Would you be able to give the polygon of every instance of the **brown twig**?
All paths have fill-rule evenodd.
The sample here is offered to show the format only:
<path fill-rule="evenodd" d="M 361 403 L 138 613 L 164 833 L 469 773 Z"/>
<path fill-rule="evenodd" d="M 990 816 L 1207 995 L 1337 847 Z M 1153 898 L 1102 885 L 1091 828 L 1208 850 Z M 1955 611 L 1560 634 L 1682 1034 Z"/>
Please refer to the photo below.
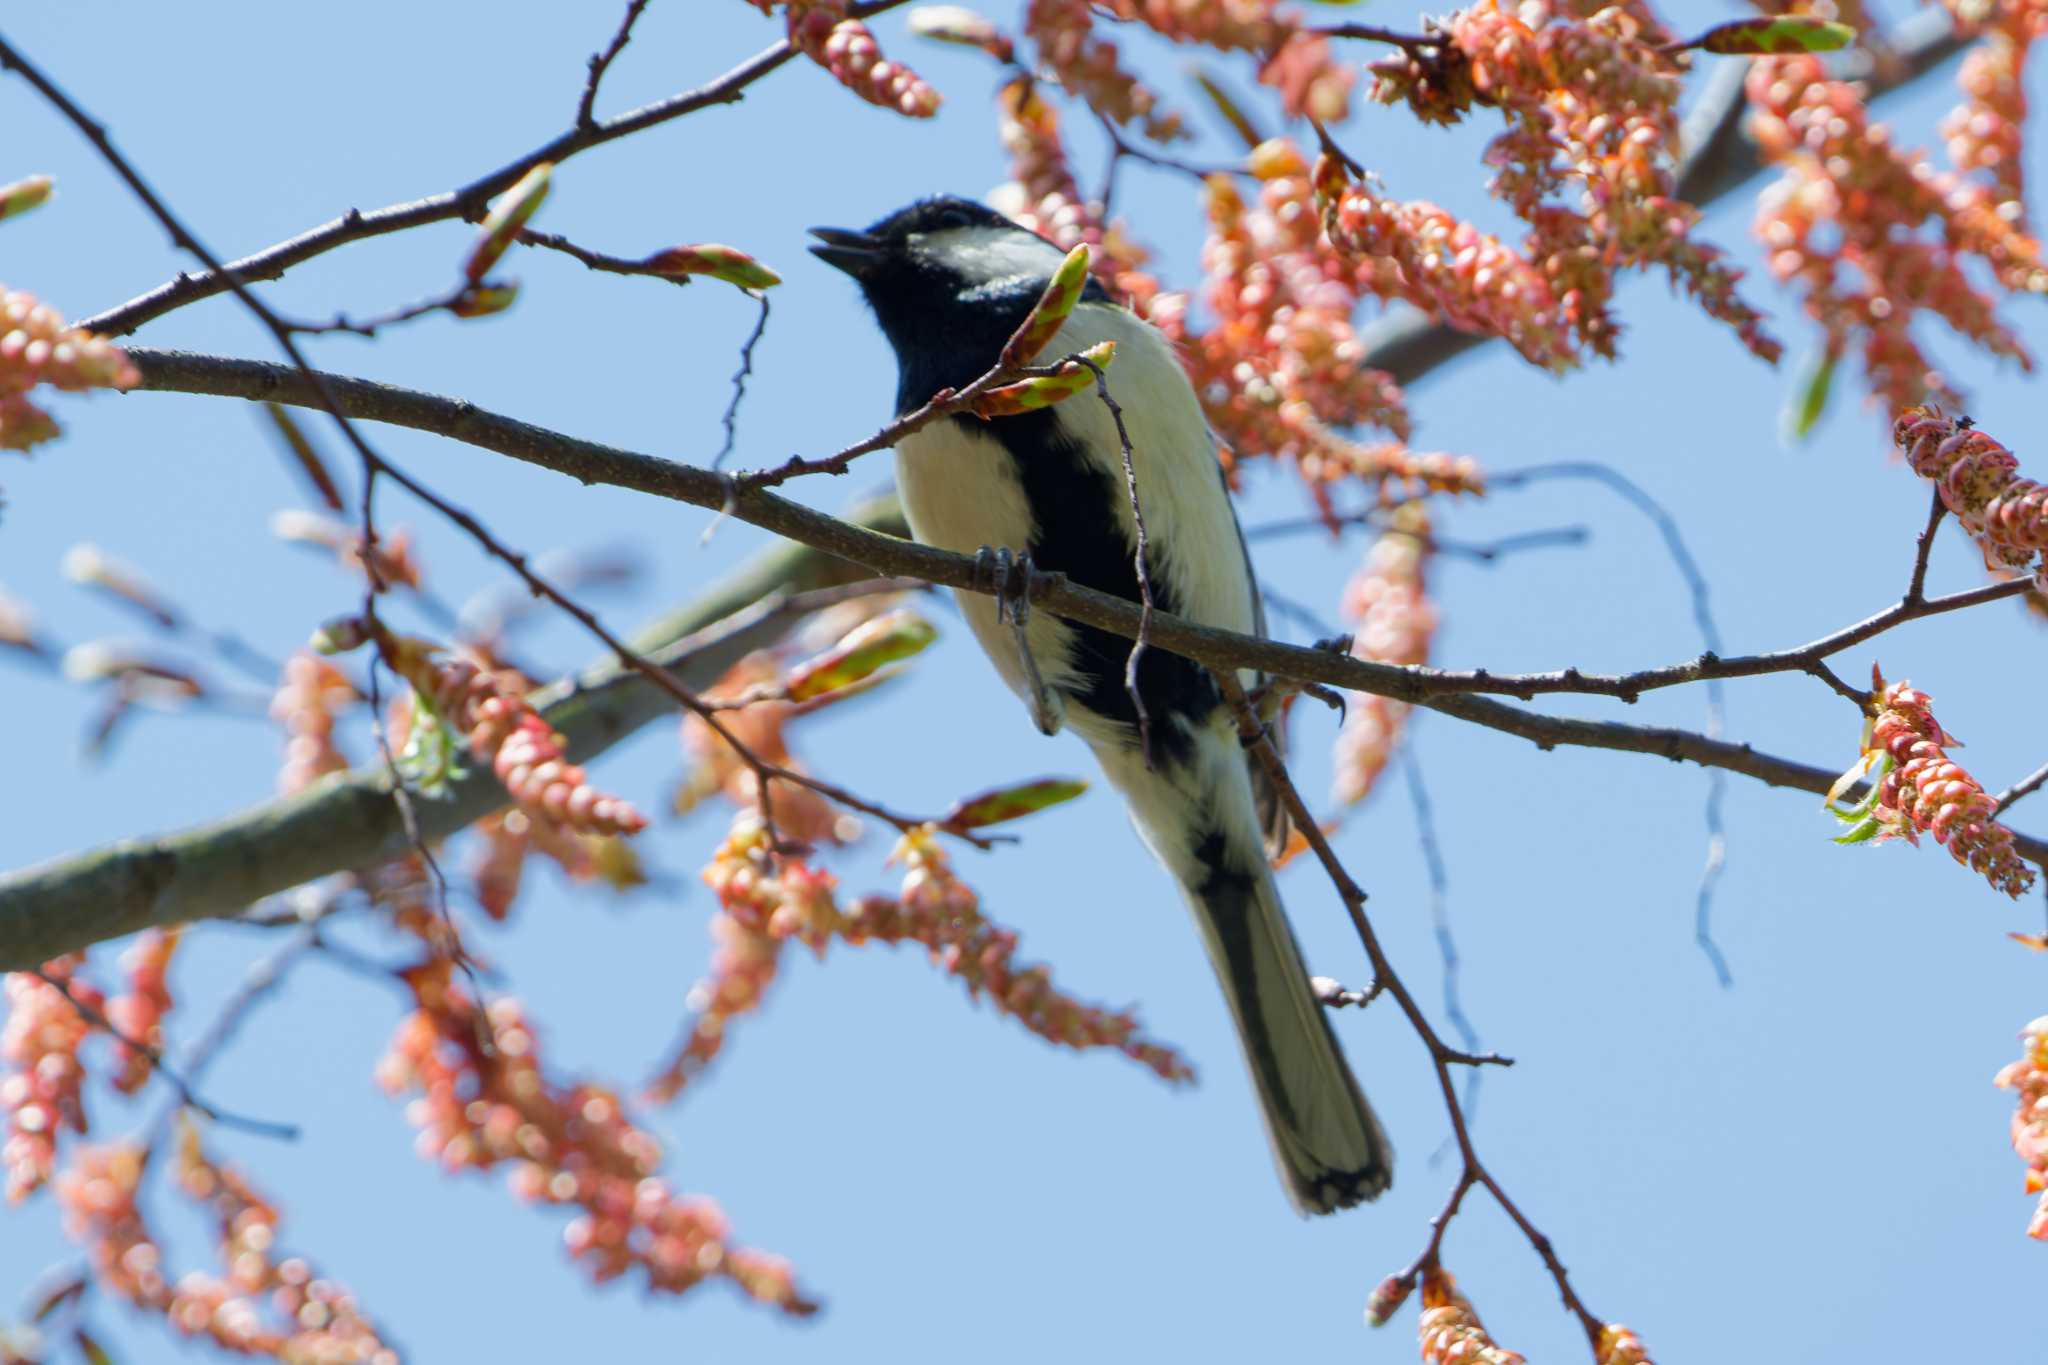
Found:
<path fill-rule="evenodd" d="M 1392 997 L 1429 1053 L 1463 1167 L 1457 1185 L 1433 1227 L 1430 1241 L 1415 1270 L 1434 1255 L 1470 1184 L 1484 1185 L 1535 1250 L 1553 1279 L 1567 1309 L 1578 1318 L 1591 1343 L 1597 1343 L 1603 1322 L 1584 1305 L 1548 1237 L 1527 1217 L 1480 1160 L 1454 1080 L 1452 1066 L 1486 1063 L 1509 1065 L 1508 1059 L 1459 1051 L 1445 1042 L 1389 960 L 1364 909 L 1366 895 L 1342 865 L 1287 772 L 1285 764 L 1235 674 L 1229 670 L 1211 670 L 1238 723 L 1241 738 L 1282 799 L 1340 897 L 1373 968 L 1375 986 Z"/>
<path fill-rule="evenodd" d="M 309 916 L 302 917 L 302 927 L 275 950 L 254 962 L 244 974 L 243 980 L 206 1030 L 185 1049 L 179 1067 L 189 1083 L 195 1085 L 222 1051 L 253 1007 L 281 984 L 287 972 L 306 951 L 318 944 L 318 922 L 336 907 L 332 901 Z M 189 1105 L 182 1102 L 163 1108 L 145 1127 L 145 1147 L 155 1150 L 180 1112 Z"/>
<path fill-rule="evenodd" d="M 1446 39 L 1418 34 L 1408 34 L 1376 26 L 1356 23 L 1341 23 L 1331 25 L 1312 27 L 1309 31 L 1323 36 L 1375 41 L 1397 46 L 1413 56 L 1439 49 L 1445 45 Z"/>
<path fill-rule="evenodd" d="M 2048 764 L 2044 764 L 2026 777 L 2013 784 L 1996 798 L 1993 813 L 1994 817 L 2001 815 L 2011 806 L 2048 783 Z"/>
<path fill-rule="evenodd" d="M 675 274 L 663 268 L 649 265 L 646 260 L 616 256 L 583 247 L 562 235 L 521 228 L 515 235 L 515 240 L 524 245 L 555 251 L 569 256 L 593 271 L 623 275 L 657 278 L 678 286 L 688 286 L 692 281 L 692 276 Z"/>
<path fill-rule="evenodd" d="M 577 108 L 574 126 L 582 131 L 596 127 L 593 111 L 599 87 L 610 65 L 630 41 L 633 28 L 648 4 L 648 0 L 629 0 L 618 28 L 606 48 L 588 58 L 588 75 Z"/>
<path fill-rule="evenodd" d="M 318 323 L 281 319 L 288 330 L 297 335 L 345 334 L 374 338 L 380 329 L 402 324 L 435 313 L 455 310 L 458 304 L 471 290 L 466 283 L 448 294 L 417 302 L 359 322 L 351 319 L 346 313 L 339 313 L 330 320 Z"/>
<path fill-rule="evenodd" d="M 1935 534 L 1947 510 L 1940 488 L 1936 486 L 1931 491 L 1931 503 L 1925 526 L 1916 539 L 1916 552 L 1907 589 L 1901 601 L 1902 605 L 1910 607 L 1925 604 L 1924 589 Z"/>
<path fill-rule="evenodd" d="M 764 335 L 770 316 L 770 297 L 765 290 L 748 291 L 758 302 L 759 312 L 754 328 L 740 349 L 740 364 L 731 379 L 732 393 L 721 419 L 724 435 L 721 447 L 711 462 L 711 469 L 721 469 L 725 460 L 731 455 L 736 443 L 738 413 L 746 392 L 746 383 L 752 371 L 755 350 Z"/>
<path fill-rule="evenodd" d="M 1122 409 L 1110 393 L 1102 365 L 1076 352 L 1066 360 L 1087 367 L 1093 374 L 1098 398 L 1110 413 L 1118 435 L 1122 465 L 1135 534 L 1134 570 L 1140 596 L 1140 618 L 1137 632 L 1127 657 L 1125 672 L 1125 690 L 1133 706 L 1141 753 L 1148 768 L 1153 762 L 1150 715 L 1140 688 L 1139 672 L 1142 656 L 1148 647 L 1155 605 L 1149 558 L 1149 537 L 1139 492 L 1132 445 Z"/>
<path fill-rule="evenodd" d="M 1095 115 L 1110 145 L 1110 154 L 1105 168 L 1103 186 L 1096 198 L 1106 215 L 1113 202 L 1118 172 L 1122 163 L 1128 159 L 1203 181 L 1212 176 L 1250 177 L 1252 172 L 1241 163 L 1198 164 L 1152 150 L 1130 140 L 1112 119 L 1098 110 Z"/>

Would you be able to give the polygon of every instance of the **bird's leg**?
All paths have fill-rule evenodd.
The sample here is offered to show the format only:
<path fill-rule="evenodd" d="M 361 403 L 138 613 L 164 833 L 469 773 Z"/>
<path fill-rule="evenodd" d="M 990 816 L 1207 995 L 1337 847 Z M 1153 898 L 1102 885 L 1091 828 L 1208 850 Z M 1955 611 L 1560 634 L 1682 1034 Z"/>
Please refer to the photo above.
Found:
<path fill-rule="evenodd" d="M 995 599 L 997 622 L 1011 624 L 1026 686 L 1026 701 L 1036 727 L 1047 736 L 1057 734 L 1063 724 L 1063 707 L 1057 695 L 1045 684 L 1030 646 L 1028 628 L 1030 609 L 1029 590 L 1035 570 L 1028 555 L 1018 555 L 1008 548 L 982 547 L 975 554 L 975 579 L 977 587 L 991 591 Z"/>

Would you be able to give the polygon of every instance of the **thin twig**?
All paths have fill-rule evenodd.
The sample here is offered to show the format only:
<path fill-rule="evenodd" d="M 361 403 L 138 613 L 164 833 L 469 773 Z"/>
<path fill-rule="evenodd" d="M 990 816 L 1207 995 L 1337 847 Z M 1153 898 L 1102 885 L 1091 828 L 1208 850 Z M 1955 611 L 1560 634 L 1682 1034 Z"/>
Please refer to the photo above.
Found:
<path fill-rule="evenodd" d="M 1468 542 L 1430 535 L 1417 538 L 1427 551 L 1490 565 L 1514 553 L 1559 546 L 1579 546 L 1591 539 L 1589 528 L 1575 524 L 1515 533 L 1487 542 Z M 1402 503 L 1329 518 L 1317 517 L 1287 518 L 1244 528 L 1248 542 L 1311 532 L 1326 534 L 1354 525 L 1383 529 L 1388 525 L 1392 509 Z"/>
<path fill-rule="evenodd" d="M 1462 1164 L 1460 1180 L 1434 1226 L 1423 1260 L 1434 1256 L 1446 1225 L 1456 1213 L 1467 1187 L 1475 1183 L 1485 1186 L 1539 1256 L 1551 1276 L 1567 1309 L 1577 1317 L 1591 1344 L 1597 1344 L 1603 1321 L 1584 1306 L 1549 1238 L 1528 1217 L 1481 1162 L 1453 1077 L 1452 1066 L 1484 1063 L 1509 1064 L 1508 1059 L 1460 1051 L 1448 1046 L 1392 966 L 1364 909 L 1366 895 L 1342 865 L 1287 772 L 1283 760 L 1233 671 L 1217 668 L 1211 671 L 1237 721 L 1241 739 L 1272 783 L 1338 893 L 1372 965 L 1375 985 L 1391 995 L 1428 1052 Z"/>
<path fill-rule="evenodd" d="M 1430 891 L 1428 908 L 1443 971 L 1443 1007 L 1445 1016 L 1468 1052 L 1478 1053 L 1483 1045 L 1463 1007 L 1460 990 L 1460 959 L 1449 917 L 1448 876 L 1437 833 L 1432 804 L 1427 791 L 1416 752 L 1411 720 L 1411 729 L 1402 747 L 1402 766 L 1410 799 Z M 1476 1121 L 1476 1102 L 1484 1070 L 1473 1067 L 1468 1076 L 1463 1102 L 1467 1123 Z"/>
<path fill-rule="evenodd" d="M 649 264 L 647 260 L 622 257 L 600 252 L 581 246 L 563 235 L 522 228 L 513 239 L 524 245 L 551 250 L 571 257 L 593 271 L 630 276 L 657 278 L 679 287 L 693 283 L 690 275 L 679 275 L 664 267 Z"/>
<path fill-rule="evenodd" d="M 711 464 L 712 469 L 719 470 L 735 448 L 738 412 L 746 392 L 746 382 L 752 371 L 755 348 L 763 337 L 770 315 L 770 296 L 764 290 L 748 290 L 760 306 L 758 318 L 750 335 L 741 347 L 739 367 L 731 378 L 732 392 L 722 417 L 724 439 Z"/>
<path fill-rule="evenodd" d="M 2044 764 L 2026 777 L 2015 783 L 1996 798 L 1993 813 L 1994 817 L 2001 815 L 2012 805 L 2048 784 L 2048 764 Z"/>
<path fill-rule="evenodd" d="M 575 126 L 583 131 L 597 127 L 593 114 L 594 106 L 600 85 L 610 65 L 630 41 L 633 28 L 648 4 L 648 0 L 629 0 L 619 26 L 606 48 L 590 57 L 588 61 L 588 76 L 577 107 Z"/>
<path fill-rule="evenodd" d="M 295 935 L 250 966 L 242 982 L 205 1031 L 186 1048 L 179 1062 L 182 1073 L 195 1085 L 222 1051 L 253 1007 L 281 984 L 293 964 L 317 941 L 317 920 L 332 909 L 330 905 L 309 918 Z M 145 1127 L 144 1148 L 152 1151 L 160 1144 L 173 1121 L 186 1105 L 181 1102 L 161 1109 Z"/>
<path fill-rule="evenodd" d="M 1397 46 L 1414 56 L 1441 48 L 1445 45 L 1446 39 L 1419 34 L 1408 34 L 1376 26 L 1356 23 L 1342 23 L 1315 27 L 1308 31 L 1324 36 L 1375 41 Z"/>
<path fill-rule="evenodd" d="M 1902 599 L 1903 605 L 1916 606 L 1925 602 L 1924 591 L 1930 556 L 1936 531 L 1947 510 L 1939 485 L 1931 490 L 1930 508 L 1924 528 L 1916 539 L 1916 553 L 1907 589 Z"/>
<path fill-rule="evenodd" d="M 1149 645 L 1155 606 L 1149 559 L 1149 537 L 1140 499 L 1133 449 L 1122 409 L 1110 393 L 1102 365 L 1077 352 L 1066 359 L 1086 367 L 1094 374 L 1097 396 L 1109 411 L 1117 431 L 1129 505 L 1135 532 L 1134 569 L 1140 596 L 1141 612 L 1137 634 L 1126 659 L 1125 690 L 1133 706 L 1141 753 L 1148 768 L 1153 762 L 1150 714 L 1140 688 L 1139 670 L 1143 655 Z"/>
<path fill-rule="evenodd" d="M 748 87 L 790 61 L 798 50 L 785 38 L 706 84 L 584 128 L 576 127 L 458 189 L 367 211 L 352 209 L 337 218 L 220 267 L 177 276 L 135 298 L 78 322 L 80 328 L 117 337 L 173 310 L 232 289 L 235 282 L 276 279 L 293 266 L 348 243 L 442 221 L 480 218 L 491 200 L 542 161 L 557 164 L 581 152 L 702 110 L 742 100 Z M 908 0 L 858 0 L 846 8 L 850 18 L 864 19 L 897 7 Z"/>
<path fill-rule="evenodd" d="M 154 1073 L 167 1082 L 176 1093 L 180 1106 L 194 1110 L 221 1124 L 257 1135 L 284 1140 L 295 1140 L 301 1134 L 297 1125 L 248 1117 L 222 1109 L 200 1097 L 186 1077 L 170 1065 L 158 1048 L 121 1030 L 98 1008 L 75 993 L 67 980 L 38 966 L 29 972 L 59 993 L 88 1024 L 109 1034 L 124 1046 L 148 1060 Z"/>
<path fill-rule="evenodd" d="M 453 311 L 461 300 L 471 292 L 471 286 L 464 284 L 447 294 L 420 301 L 362 321 L 351 320 L 346 313 L 338 313 L 333 319 L 317 323 L 285 319 L 284 324 L 290 332 L 300 335 L 347 334 L 373 339 L 380 330 L 444 311 Z"/>

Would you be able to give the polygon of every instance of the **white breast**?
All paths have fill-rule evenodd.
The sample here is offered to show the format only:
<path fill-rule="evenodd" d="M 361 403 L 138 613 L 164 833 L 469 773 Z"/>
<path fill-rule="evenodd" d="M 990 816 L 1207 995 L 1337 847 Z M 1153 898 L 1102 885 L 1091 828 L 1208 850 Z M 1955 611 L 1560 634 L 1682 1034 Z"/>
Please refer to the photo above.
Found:
<path fill-rule="evenodd" d="M 1119 344 L 1116 359 L 1107 371 L 1109 388 L 1123 409 L 1153 559 L 1180 612 L 1198 622 L 1243 632 L 1255 629 L 1254 592 L 1208 430 L 1192 388 L 1162 335 L 1124 309 L 1083 303 L 1043 354 L 1043 363 L 1111 338 Z M 968 424 L 941 420 L 898 443 L 896 458 L 898 484 L 912 533 L 923 543 L 969 555 L 984 545 L 1026 551 L 1033 533 L 1031 510 L 1005 450 L 993 436 Z M 1125 483 L 1115 423 L 1107 408 L 1090 392 L 1060 403 L 1057 419 L 1103 467 L 1120 495 Z M 1024 697 L 1024 677 L 1010 628 L 996 624 L 993 600 L 983 594 L 955 593 L 964 616 L 1007 684 Z M 1073 674 L 1067 663 L 1067 627 L 1043 612 L 1031 617 L 1032 652 L 1047 683 L 1057 688 Z M 1090 741 L 1121 740 L 1074 707 L 1067 714 Z M 1117 515 L 1130 540 L 1135 526 L 1127 498 L 1118 496 Z"/>

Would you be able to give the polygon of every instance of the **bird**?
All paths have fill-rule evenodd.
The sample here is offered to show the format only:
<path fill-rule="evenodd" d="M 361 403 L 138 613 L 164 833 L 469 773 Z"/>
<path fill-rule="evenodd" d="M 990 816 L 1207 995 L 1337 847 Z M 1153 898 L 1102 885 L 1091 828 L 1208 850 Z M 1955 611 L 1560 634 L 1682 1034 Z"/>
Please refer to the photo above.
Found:
<path fill-rule="evenodd" d="M 1132 642 L 1098 628 L 1027 612 L 1028 574 L 1042 571 L 1138 603 L 1137 532 L 1117 424 L 1107 405 L 1087 393 L 1048 407 L 990 419 L 956 411 L 901 438 L 894 447 L 897 487 L 913 536 L 927 545 L 976 556 L 1001 591 L 955 593 L 962 614 L 981 647 L 1045 733 L 1078 732 L 1125 803 L 1139 836 L 1176 882 L 1189 905 L 1233 1018 L 1283 1185 L 1298 1213 L 1327 1214 L 1377 1197 L 1391 1184 L 1392 1146 L 1336 1043 L 1279 898 L 1268 856 L 1287 834 L 1285 811 L 1248 754 L 1218 684 L 1203 666 L 1155 647 L 1140 654 L 1133 701 L 1126 674 Z M 897 414 L 912 412 L 944 389 L 961 390 L 995 365 L 1008 339 L 1038 301 L 1067 253 L 1052 242 L 977 201 L 945 194 L 915 202 L 860 230 L 813 227 L 811 253 L 854 279 L 898 361 Z M 1040 358 L 1046 363 L 1110 339 L 1117 349 L 1104 378 L 1123 411 L 1148 548 L 1147 576 L 1154 607 L 1209 626 L 1262 635 L 1263 608 L 1212 430 L 1167 337 L 1114 299 L 1095 277 Z"/>

